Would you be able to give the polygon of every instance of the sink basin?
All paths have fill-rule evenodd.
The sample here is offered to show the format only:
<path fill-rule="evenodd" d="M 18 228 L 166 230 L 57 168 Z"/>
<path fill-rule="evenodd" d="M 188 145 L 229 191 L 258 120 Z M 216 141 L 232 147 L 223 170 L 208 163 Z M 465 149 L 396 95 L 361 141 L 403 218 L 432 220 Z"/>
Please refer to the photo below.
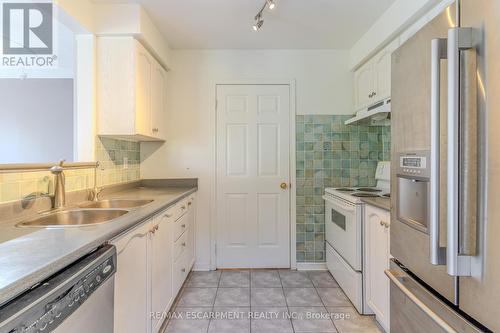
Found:
<path fill-rule="evenodd" d="M 108 200 L 105 200 L 86 203 L 80 206 L 86 208 L 131 208 L 143 206 L 152 202 L 154 200 L 140 199 L 112 199 Z"/>
<path fill-rule="evenodd" d="M 61 211 L 44 215 L 28 221 L 21 222 L 16 226 L 23 227 L 60 227 L 83 226 L 87 226 L 94 225 L 110 221 L 128 213 L 128 210 L 106 210 L 84 209 L 79 210 L 75 210 Z"/>

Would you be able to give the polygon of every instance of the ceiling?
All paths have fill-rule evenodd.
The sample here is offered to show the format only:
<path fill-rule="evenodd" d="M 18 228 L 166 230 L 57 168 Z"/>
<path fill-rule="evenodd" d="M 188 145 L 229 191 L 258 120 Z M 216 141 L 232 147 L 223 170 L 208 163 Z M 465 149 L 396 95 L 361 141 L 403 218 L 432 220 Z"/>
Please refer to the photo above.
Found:
<path fill-rule="evenodd" d="M 277 0 L 277 7 L 273 11 L 267 10 L 264 15 L 265 24 L 259 32 L 252 32 L 253 18 L 266 0 L 93 0 L 97 3 L 140 3 L 147 11 L 172 48 L 177 49 L 349 49 L 395 0 Z"/>

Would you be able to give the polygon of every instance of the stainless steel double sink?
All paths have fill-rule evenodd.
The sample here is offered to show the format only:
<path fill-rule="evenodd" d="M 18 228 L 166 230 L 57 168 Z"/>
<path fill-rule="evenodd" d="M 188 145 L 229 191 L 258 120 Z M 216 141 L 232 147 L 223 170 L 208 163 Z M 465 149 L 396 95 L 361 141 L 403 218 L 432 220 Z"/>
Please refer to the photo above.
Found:
<path fill-rule="evenodd" d="M 18 223 L 17 227 L 54 227 L 89 226 L 108 222 L 126 214 L 133 208 L 144 206 L 154 201 L 147 199 L 111 199 L 109 200 L 95 201 L 89 202 L 79 205 L 79 208 L 58 211 L 46 213 L 29 220 Z"/>

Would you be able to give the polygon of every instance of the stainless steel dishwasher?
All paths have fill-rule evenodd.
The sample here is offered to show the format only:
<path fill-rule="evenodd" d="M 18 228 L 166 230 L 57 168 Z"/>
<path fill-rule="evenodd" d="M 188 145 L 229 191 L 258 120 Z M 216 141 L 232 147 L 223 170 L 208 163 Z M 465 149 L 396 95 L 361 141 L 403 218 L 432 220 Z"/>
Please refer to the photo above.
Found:
<path fill-rule="evenodd" d="M 116 271 L 116 250 L 114 246 L 106 245 L 74 263 L 0 308 L 0 333 L 30 333 L 41 332 L 74 333 L 113 333 L 114 285 L 114 275 Z"/>

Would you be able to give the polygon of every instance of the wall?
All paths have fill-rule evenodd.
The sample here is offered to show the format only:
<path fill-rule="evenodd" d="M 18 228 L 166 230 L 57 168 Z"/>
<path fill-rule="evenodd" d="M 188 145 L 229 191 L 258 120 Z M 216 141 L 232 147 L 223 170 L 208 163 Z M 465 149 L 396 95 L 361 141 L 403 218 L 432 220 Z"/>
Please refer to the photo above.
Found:
<path fill-rule="evenodd" d="M 296 200 L 297 208 L 296 245 L 298 262 L 325 262 L 325 243 L 324 202 L 323 197 L 325 187 L 360 186 L 376 186 L 375 172 L 378 161 L 389 159 L 390 137 L 388 127 L 382 127 L 355 125 L 343 125 L 350 116 L 310 115 L 296 116 L 296 161 L 297 193 Z"/>
<path fill-rule="evenodd" d="M 197 267 L 208 269 L 210 265 L 210 197 L 214 181 L 213 177 L 215 122 L 214 100 L 215 92 L 215 81 L 222 83 L 226 80 L 243 79 L 296 79 L 296 101 L 298 114 L 352 114 L 352 78 L 348 68 L 348 51 L 310 50 L 246 51 L 238 50 L 198 51 L 182 51 L 171 52 L 173 69 L 168 74 L 168 107 L 166 116 L 167 132 L 166 144 L 161 146 L 149 143 L 143 144 L 141 148 L 142 159 L 141 172 L 142 178 L 168 177 L 199 177 L 199 196 L 197 222 Z"/>
<path fill-rule="evenodd" d="M 138 143 L 106 138 L 101 138 L 97 140 L 96 152 L 97 158 L 101 165 L 97 175 L 97 186 L 116 184 L 136 180 L 140 178 L 140 147 Z M 48 172 L 40 172 L 12 173 L 0 173 L 0 203 L 16 201 L 36 192 L 53 194 L 53 176 Z M 87 169 L 83 170 L 69 170 L 65 172 L 66 180 L 66 191 L 74 191 L 92 188 L 94 185 L 94 169 Z M 123 168 L 123 157 L 128 157 L 129 163 L 127 168 Z"/>

